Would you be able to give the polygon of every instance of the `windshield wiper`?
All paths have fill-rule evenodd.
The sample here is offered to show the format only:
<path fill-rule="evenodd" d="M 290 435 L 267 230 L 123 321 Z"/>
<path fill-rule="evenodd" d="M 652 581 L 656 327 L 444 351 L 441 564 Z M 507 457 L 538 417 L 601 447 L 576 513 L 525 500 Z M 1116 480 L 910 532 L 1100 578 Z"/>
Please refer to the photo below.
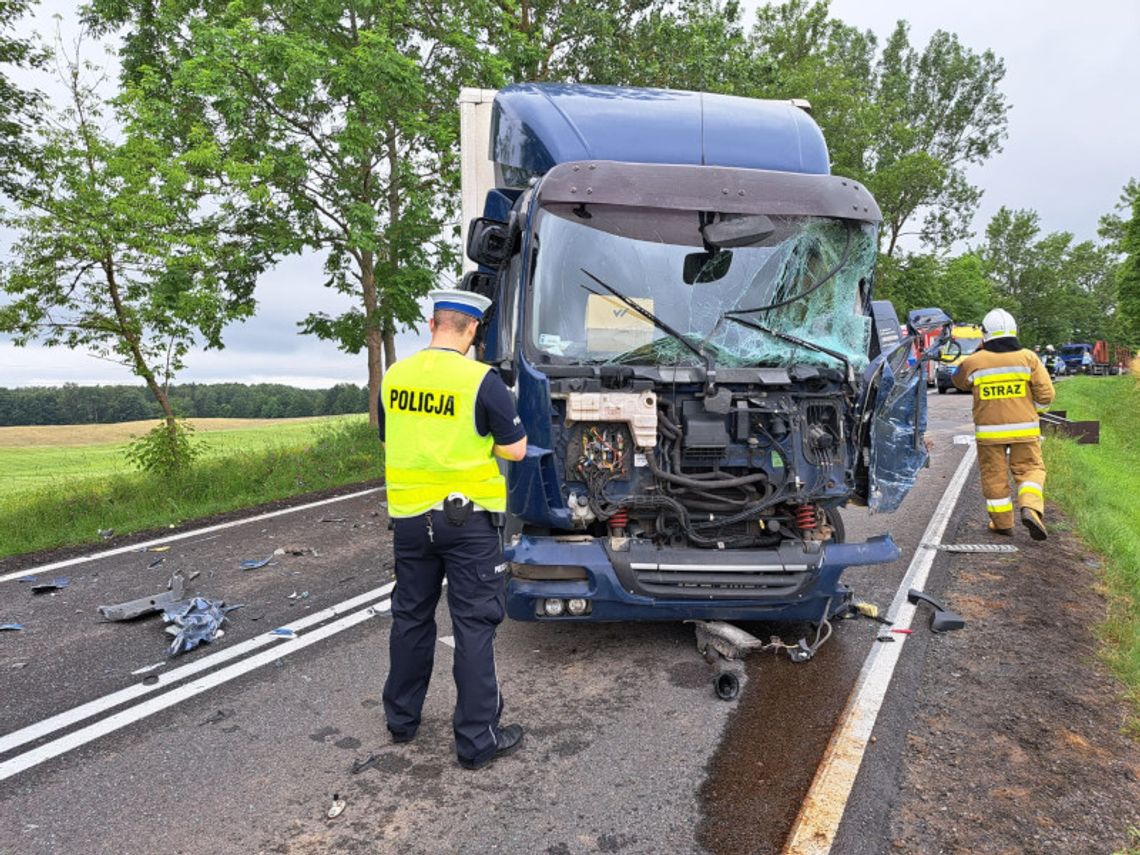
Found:
<path fill-rule="evenodd" d="M 706 389 L 710 394 L 714 387 L 716 372 L 713 356 L 701 347 L 696 346 L 681 334 L 653 313 L 643 307 L 631 298 L 618 291 L 584 268 L 579 268 L 584 274 L 636 313 L 670 336 L 674 338 L 704 362 L 706 367 Z M 588 292 L 597 296 L 605 296 L 584 285 L 580 286 Z"/>
<path fill-rule="evenodd" d="M 730 317 L 740 314 L 750 314 L 770 311 L 796 302 L 809 296 L 833 278 L 846 266 L 850 253 L 852 241 L 853 228 L 850 222 L 845 221 L 846 229 L 846 241 L 842 255 L 837 264 L 825 275 L 819 280 L 803 291 L 786 299 L 774 302 L 764 306 L 732 310 L 725 313 Z"/>
<path fill-rule="evenodd" d="M 854 378 L 853 368 L 849 359 L 840 352 L 814 343 L 790 334 L 782 332 L 752 321 L 737 317 L 727 312 L 722 315 L 722 319 L 726 319 L 747 327 L 770 335 L 785 342 L 819 352 L 837 359 L 844 365 L 848 381 L 852 382 Z"/>

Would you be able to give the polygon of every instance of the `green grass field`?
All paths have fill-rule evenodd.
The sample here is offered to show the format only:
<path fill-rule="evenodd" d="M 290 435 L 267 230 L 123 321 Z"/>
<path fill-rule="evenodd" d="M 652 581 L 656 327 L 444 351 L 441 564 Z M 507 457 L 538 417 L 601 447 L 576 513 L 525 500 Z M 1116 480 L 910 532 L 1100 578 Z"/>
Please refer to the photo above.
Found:
<path fill-rule="evenodd" d="M 1058 384 L 1054 408 L 1067 410 L 1068 417 L 1075 420 L 1098 419 L 1101 423 L 1100 445 L 1078 445 L 1072 441 L 1050 440 L 1044 444 L 1048 472 L 1047 495 L 1070 516 L 1084 541 L 1105 556 L 1104 579 L 1109 598 L 1109 610 L 1100 632 L 1105 645 L 1105 657 L 1125 684 L 1138 712 L 1132 723 L 1133 730 L 1140 735 L 1140 376 L 1105 377 L 1077 377 Z"/>
<path fill-rule="evenodd" d="M 91 426 L 49 430 L 41 428 L 0 428 L 0 558 L 47 548 L 98 542 L 99 529 L 112 529 L 119 534 L 162 528 L 218 513 L 252 506 L 287 497 L 383 477 L 382 451 L 375 431 L 364 416 L 346 416 L 278 422 L 245 422 L 235 428 L 216 419 L 200 425 L 195 437 L 207 450 L 189 471 L 167 479 L 138 472 L 126 462 L 123 451 L 132 426 Z M 133 423 L 135 435 L 145 432 L 151 423 Z M 87 431 L 87 437 L 102 440 L 86 445 L 75 444 Z"/>
<path fill-rule="evenodd" d="M 0 435 L 0 499 L 45 488 L 62 489 L 75 481 L 133 472 L 132 466 L 125 458 L 126 447 L 133 437 L 143 435 L 158 422 L 142 421 L 111 425 L 45 426 L 37 427 L 1 427 Z M 335 416 L 292 420 L 214 419 L 189 420 L 195 427 L 195 441 L 204 447 L 203 461 L 241 453 L 254 453 L 275 448 L 294 448 L 311 442 L 318 432 L 339 424 L 365 420 L 365 416 Z"/>

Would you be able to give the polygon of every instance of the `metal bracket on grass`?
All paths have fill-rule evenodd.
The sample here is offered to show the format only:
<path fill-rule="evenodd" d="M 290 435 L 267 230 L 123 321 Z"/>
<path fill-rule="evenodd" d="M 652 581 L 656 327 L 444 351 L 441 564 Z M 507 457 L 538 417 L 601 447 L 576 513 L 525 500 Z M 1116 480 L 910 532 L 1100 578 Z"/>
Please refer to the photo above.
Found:
<path fill-rule="evenodd" d="M 182 575 L 175 575 L 171 581 L 171 590 L 149 597 L 145 597 L 111 606 L 99 606 L 98 611 L 107 621 L 121 621 L 133 619 L 149 613 L 161 611 L 182 599 L 184 584 Z"/>

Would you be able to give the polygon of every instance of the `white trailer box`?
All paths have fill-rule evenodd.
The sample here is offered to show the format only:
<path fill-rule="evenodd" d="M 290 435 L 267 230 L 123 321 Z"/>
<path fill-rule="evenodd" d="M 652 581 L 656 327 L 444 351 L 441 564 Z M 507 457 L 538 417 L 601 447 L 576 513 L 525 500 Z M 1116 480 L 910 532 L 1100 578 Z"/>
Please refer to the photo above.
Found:
<path fill-rule="evenodd" d="M 464 259 L 464 272 L 475 268 L 475 264 L 466 257 L 466 246 L 468 226 L 471 219 L 482 216 L 486 195 L 495 185 L 495 175 L 491 155 L 491 125 L 492 103 L 498 90 L 471 88 L 462 88 L 458 100 L 460 113 L 461 199 L 461 247 Z"/>

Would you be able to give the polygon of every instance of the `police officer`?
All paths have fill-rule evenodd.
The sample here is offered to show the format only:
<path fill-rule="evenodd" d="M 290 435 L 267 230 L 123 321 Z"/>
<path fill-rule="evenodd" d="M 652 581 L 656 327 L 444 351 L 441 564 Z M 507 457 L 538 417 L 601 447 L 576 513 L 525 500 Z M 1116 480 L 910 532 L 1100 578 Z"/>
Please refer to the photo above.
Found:
<path fill-rule="evenodd" d="M 478 323 L 491 301 L 480 295 L 458 290 L 431 291 L 434 306 L 430 347 L 392 365 L 383 378 L 380 405 L 380 436 L 386 447 L 386 483 L 389 512 L 394 524 L 396 586 L 393 597 L 389 673 L 382 693 L 387 725 L 395 743 L 415 738 L 432 671 L 436 642 L 435 612 L 445 577 L 455 642 L 453 674 L 458 694 L 453 720 L 458 761 L 463 768 L 478 769 L 519 746 L 524 731 L 518 724 L 500 726 L 502 703 L 495 667 L 493 640 L 505 612 L 505 570 L 499 524 L 506 505 L 505 483 L 494 457 L 519 461 L 525 454 L 526 436 L 509 393 L 499 376 L 483 364 L 465 357 L 475 338 Z"/>
<path fill-rule="evenodd" d="M 952 378 L 955 387 L 973 393 L 973 416 L 982 489 L 990 518 L 989 528 L 997 534 L 1012 535 L 1014 518 L 1009 479 L 1011 472 L 1017 487 L 1017 499 L 1021 520 L 1034 540 L 1045 540 L 1047 532 L 1043 519 L 1045 470 L 1040 447 L 1039 413 L 1053 401 L 1055 392 L 1048 373 L 1036 354 L 1019 344 L 1015 319 L 1004 309 L 993 309 L 982 321 L 983 346 L 960 362 Z"/>

